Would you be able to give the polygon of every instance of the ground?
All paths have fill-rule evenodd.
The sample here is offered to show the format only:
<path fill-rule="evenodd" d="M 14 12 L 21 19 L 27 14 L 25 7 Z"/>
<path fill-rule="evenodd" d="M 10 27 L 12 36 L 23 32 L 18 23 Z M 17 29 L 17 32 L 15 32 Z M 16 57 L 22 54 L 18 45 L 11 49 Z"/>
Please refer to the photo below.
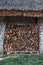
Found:
<path fill-rule="evenodd" d="M 0 56 L 0 58 L 3 58 L 3 60 L 0 60 L 0 65 L 43 65 L 43 54 L 36 55 L 35 53 L 35 55 L 27 54 L 9 54 L 11 55 Z"/>

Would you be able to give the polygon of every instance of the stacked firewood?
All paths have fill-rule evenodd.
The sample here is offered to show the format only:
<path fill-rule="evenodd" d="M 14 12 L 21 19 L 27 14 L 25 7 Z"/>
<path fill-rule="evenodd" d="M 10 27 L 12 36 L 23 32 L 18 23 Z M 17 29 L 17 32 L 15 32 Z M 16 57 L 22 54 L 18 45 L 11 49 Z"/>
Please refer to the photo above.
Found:
<path fill-rule="evenodd" d="M 6 24 L 5 34 L 4 39 L 4 50 L 7 50 L 5 51 L 9 52 L 7 51 L 12 52 L 15 51 L 13 52 L 20 51 L 37 51 L 38 49 L 38 25 L 34 23 L 32 23 L 34 24 L 30 23 L 27 25 L 23 24 L 23 25 L 18 24 L 20 25 L 10 24 Z"/>

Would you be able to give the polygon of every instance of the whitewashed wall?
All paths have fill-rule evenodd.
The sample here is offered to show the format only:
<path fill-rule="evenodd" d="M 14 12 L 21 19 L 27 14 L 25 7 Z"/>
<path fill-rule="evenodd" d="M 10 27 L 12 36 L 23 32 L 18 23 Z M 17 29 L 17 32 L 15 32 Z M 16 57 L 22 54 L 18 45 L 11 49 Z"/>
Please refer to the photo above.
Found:
<path fill-rule="evenodd" d="M 5 27 L 5 23 L 3 18 L 0 18 L 0 52 L 4 51 L 3 50 L 3 45 L 4 33 Z"/>
<path fill-rule="evenodd" d="M 39 28 L 39 49 L 40 53 L 43 53 L 43 16 L 42 18 L 38 18 Z"/>

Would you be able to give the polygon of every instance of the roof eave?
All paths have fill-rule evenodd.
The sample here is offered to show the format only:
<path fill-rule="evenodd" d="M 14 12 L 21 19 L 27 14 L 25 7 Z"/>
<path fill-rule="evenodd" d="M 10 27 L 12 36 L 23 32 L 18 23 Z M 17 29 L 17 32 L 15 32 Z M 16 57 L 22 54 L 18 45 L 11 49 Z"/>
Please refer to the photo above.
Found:
<path fill-rule="evenodd" d="M 0 16 L 21 16 L 34 17 L 43 17 L 43 11 L 26 11 L 14 10 L 0 10 Z"/>

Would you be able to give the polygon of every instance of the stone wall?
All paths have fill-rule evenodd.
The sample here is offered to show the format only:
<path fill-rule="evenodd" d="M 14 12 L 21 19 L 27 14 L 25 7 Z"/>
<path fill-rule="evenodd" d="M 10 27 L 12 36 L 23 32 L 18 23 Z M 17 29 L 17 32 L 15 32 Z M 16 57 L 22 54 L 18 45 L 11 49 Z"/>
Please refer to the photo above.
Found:
<path fill-rule="evenodd" d="M 3 44 L 4 34 L 5 26 L 4 17 L 0 17 L 0 52 L 4 51 L 3 50 Z"/>

